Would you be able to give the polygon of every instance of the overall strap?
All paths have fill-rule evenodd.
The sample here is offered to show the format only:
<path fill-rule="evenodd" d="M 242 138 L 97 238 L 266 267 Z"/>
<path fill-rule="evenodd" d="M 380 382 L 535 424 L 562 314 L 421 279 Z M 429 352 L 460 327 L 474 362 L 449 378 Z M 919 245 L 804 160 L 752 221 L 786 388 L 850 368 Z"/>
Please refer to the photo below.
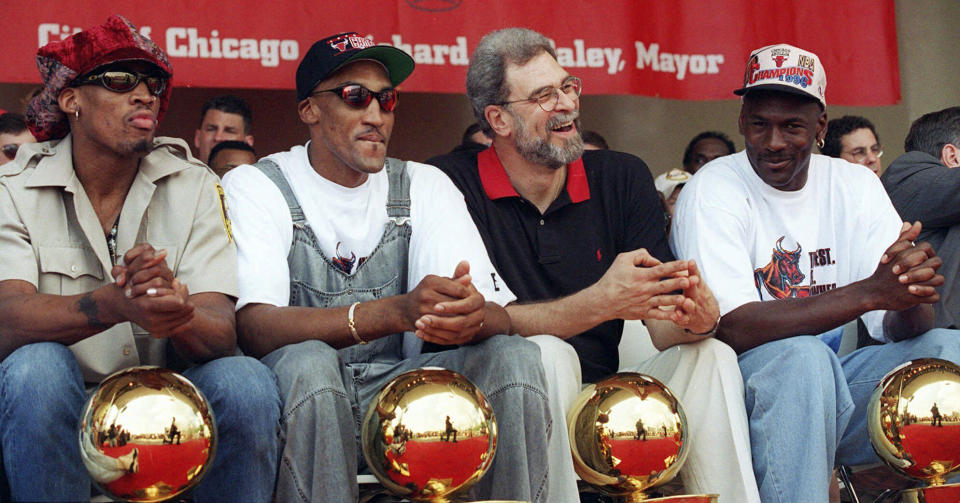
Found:
<path fill-rule="evenodd" d="M 281 192 L 287 204 L 294 224 L 305 224 L 306 220 L 302 209 L 292 189 L 280 170 L 279 165 L 270 159 L 262 159 L 253 165 L 267 176 L 278 188 Z"/>
<path fill-rule="evenodd" d="M 394 158 L 387 158 L 386 168 L 388 177 L 388 185 L 387 208 L 388 216 L 397 226 L 408 225 L 410 218 L 410 180 L 406 168 L 406 161 L 402 161 Z"/>

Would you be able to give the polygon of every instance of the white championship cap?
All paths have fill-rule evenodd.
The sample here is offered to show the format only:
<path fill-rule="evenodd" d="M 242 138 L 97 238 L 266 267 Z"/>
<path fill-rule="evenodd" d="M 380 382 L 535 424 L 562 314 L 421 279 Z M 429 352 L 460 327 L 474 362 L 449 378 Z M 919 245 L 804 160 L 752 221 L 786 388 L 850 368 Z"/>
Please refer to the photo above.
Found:
<path fill-rule="evenodd" d="M 757 49 L 751 53 L 745 70 L 743 87 L 734 91 L 734 94 L 742 96 L 752 90 L 768 89 L 793 93 L 814 98 L 825 106 L 826 75 L 818 56 L 811 52 L 786 44 L 776 44 Z"/>
<path fill-rule="evenodd" d="M 690 173 L 679 169 L 673 169 L 668 172 L 660 175 L 655 178 L 655 187 L 665 200 L 671 196 L 677 186 L 684 184 L 690 180 L 692 176 Z"/>

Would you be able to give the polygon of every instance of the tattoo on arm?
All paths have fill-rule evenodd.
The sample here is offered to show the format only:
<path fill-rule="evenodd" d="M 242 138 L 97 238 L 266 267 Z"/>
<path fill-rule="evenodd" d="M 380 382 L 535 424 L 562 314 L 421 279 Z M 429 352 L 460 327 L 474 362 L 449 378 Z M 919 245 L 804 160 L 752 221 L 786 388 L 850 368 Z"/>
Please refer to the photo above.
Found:
<path fill-rule="evenodd" d="M 92 292 L 86 294 L 78 300 L 78 310 L 87 317 L 87 323 L 89 327 L 105 329 L 109 327 L 110 325 L 100 320 L 98 316 L 98 306 L 96 302 L 93 298 Z"/>

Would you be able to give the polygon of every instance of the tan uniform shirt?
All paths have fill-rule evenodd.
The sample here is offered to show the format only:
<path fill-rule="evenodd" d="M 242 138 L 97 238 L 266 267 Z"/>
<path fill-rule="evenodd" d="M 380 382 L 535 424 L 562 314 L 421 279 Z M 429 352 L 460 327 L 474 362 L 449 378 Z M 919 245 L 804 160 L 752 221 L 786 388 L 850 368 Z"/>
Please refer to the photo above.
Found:
<path fill-rule="evenodd" d="M 29 153 L 0 168 L 0 280 L 23 280 L 35 285 L 39 293 L 62 295 L 83 294 L 111 282 L 112 261 L 100 222 L 73 168 L 70 135 L 62 140 L 22 145 Z M 123 254 L 137 244 L 147 242 L 157 250 L 166 249 L 166 263 L 175 276 L 189 288 L 190 293 L 219 292 L 235 298 L 237 294 L 237 271 L 236 250 L 229 233 L 218 176 L 191 155 L 186 143 L 181 139 L 157 137 L 150 154 L 143 158 L 120 213 L 116 251 L 121 261 Z M 166 340 L 153 338 L 143 329 L 126 321 L 72 345 L 87 382 L 98 382 L 115 371 L 139 364 L 165 365 Z"/>

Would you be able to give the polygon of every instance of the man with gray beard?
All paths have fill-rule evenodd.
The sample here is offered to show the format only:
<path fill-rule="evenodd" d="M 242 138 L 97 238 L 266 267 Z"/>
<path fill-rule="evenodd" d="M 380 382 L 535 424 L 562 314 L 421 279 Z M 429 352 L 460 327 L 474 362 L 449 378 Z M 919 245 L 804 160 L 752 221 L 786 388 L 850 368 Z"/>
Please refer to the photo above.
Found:
<path fill-rule="evenodd" d="M 559 405 L 559 422 L 585 382 L 594 382 L 620 370 L 618 348 L 625 320 L 644 320 L 659 354 L 628 370 L 643 372 L 664 381 L 686 406 L 692 450 L 682 472 L 687 491 L 719 493 L 724 501 L 759 502 L 752 470 L 742 382 L 734 351 L 712 338 L 719 319 L 719 307 L 693 261 L 673 261 L 662 223 L 660 204 L 648 167 L 636 156 L 608 150 L 584 151 L 578 119 L 582 81 L 559 66 L 553 48 L 545 36 L 527 29 L 510 28 L 486 34 L 471 58 L 466 89 L 476 117 L 493 144 L 485 151 L 452 153 L 427 161 L 442 168 L 461 190 L 495 267 L 519 300 L 505 307 L 512 320 L 512 330 L 541 345 L 541 359 L 560 371 L 546 375 L 552 405 Z M 549 501 L 577 501 L 573 468 L 569 465 L 564 479 L 552 465 Z M 554 425 L 554 434 L 567 428 Z"/>

